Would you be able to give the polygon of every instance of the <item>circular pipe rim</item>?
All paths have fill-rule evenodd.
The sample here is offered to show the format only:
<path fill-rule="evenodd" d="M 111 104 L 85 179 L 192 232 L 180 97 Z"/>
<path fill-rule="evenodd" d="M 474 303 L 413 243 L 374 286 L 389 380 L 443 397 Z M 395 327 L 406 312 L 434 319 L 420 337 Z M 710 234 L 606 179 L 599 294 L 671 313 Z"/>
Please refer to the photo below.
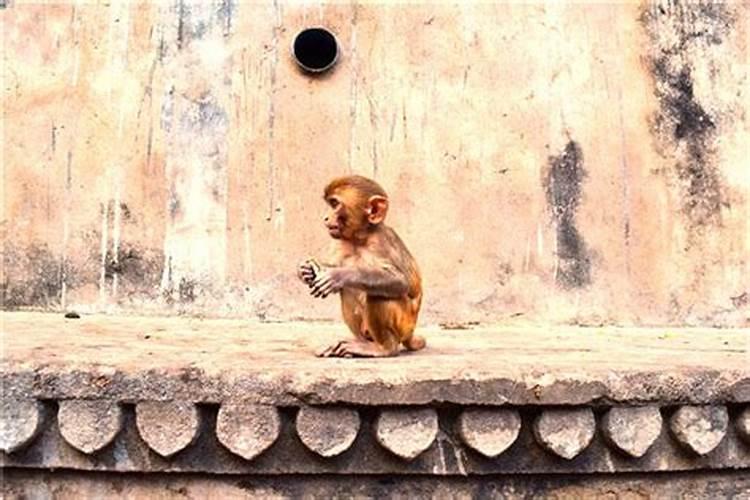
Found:
<path fill-rule="evenodd" d="M 296 33 L 291 42 L 291 46 L 290 48 L 292 57 L 298 66 L 307 72 L 314 73 L 321 73 L 328 70 L 338 62 L 340 55 L 340 45 L 337 36 L 330 30 L 324 26 L 311 26 L 302 29 Z M 335 54 L 331 62 L 322 68 L 311 68 L 302 63 L 297 57 L 295 50 L 295 44 L 300 34 L 307 31 L 316 29 L 325 31 L 333 38 L 335 45 Z"/>

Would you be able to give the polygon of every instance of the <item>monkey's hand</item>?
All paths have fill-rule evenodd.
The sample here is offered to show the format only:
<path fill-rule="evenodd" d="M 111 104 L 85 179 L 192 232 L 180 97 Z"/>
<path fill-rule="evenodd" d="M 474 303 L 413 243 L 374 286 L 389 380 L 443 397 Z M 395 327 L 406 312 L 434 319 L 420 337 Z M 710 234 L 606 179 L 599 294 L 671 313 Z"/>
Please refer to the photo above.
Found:
<path fill-rule="evenodd" d="M 304 283 L 310 287 L 312 285 L 320 271 L 320 266 L 315 259 L 309 258 L 304 261 L 298 265 L 297 274 L 299 279 Z"/>
<path fill-rule="evenodd" d="M 321 268 L 311 286 L 311 295 L 317 298 L 324 298 L 333 293 L 338 293 L 347 285 L 350 274 L 349 270 L 344 268 Z"/>

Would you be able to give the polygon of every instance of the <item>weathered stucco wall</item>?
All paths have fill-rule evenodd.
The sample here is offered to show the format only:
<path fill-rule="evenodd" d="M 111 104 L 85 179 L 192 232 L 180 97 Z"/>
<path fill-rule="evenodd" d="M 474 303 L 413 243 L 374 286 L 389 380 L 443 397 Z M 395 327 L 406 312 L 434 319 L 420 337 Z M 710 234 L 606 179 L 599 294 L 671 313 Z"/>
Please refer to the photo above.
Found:
<path fill-rule="evenodd" d="M 351 172 L 373 176 L 389 190 L 392 200 L 391 220 L 423 267 L 426 292 L 423 321 L 500 321 L 516 318 L 553 322 L 698 323 L 745 325 L 750 322 L 750 264 L 747 65 L 749 4 L 680 3 L 445 5 L 394 6 L 387 3 L 250 3 L 229 0 L 214 3 L 156 2 L 63 3 L 44 6 L 17 1 L 0 11 L 3 46 L 3 306 L 243 315 L 274 319 L 335 317 L 336 301 L 315 302 L 294 279 L 294 263 L 323 244 L 321 188 L 330 177 Z M 341 60 L 331 72 L 313 79 L 298 70 L 288 51 L 295 33 L 309 25 L 327 25 L 341 42 Z"/>

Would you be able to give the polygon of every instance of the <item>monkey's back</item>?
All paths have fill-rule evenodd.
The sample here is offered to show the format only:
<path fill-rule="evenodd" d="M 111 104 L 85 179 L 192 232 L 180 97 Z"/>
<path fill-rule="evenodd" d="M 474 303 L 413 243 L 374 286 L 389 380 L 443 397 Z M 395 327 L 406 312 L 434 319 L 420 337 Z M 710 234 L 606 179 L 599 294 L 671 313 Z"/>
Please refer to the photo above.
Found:
<path fill-rule="evenodd" d="M 383 235 L 391 244 L 387 246 L 392 249 L 388 258 L 398 270 L 405 275 L 409 283 L 408 298 L 417 300 L 415 315 L 418 310 L 421 303 L 422 289 L 421 276 L 417 262 L 395 230 L 388 226 L 383 226 Z"/>

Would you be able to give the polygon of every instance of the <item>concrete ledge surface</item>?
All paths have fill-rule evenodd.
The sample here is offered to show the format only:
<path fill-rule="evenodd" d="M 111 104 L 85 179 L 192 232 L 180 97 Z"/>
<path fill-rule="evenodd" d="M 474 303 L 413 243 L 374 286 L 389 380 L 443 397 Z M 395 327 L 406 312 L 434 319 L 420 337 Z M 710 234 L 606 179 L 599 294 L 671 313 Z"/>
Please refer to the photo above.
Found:
<path fill-rule="evenodd" d="M 631 403 L 689 404 L 750 402 L 750 371 L 747 330 L 736 329 L 684 328 L 586 328 L 551 326 L 478 326 L 450 331 L 439 327 L 419 328 L 429 343 L 425 350 L 387 359 L 320 359 L 312 356 L 317 348 L 349 336 L 343 325 L 314 323 L 261 323 L 237 320 L 208 320 L 182 318 L 87 316 L 77 319 L 65 319 L 62 314 L 14 312 L 1 314 L 3 356 L 0 375 L 6 396 L 47 399 L 93 398 L 135 402 L 145 400 L 184 400 L 216 404 L 239 396 L 256 403 L 282 405 L 344 403 L 362 405 L 420 405 L 438 403 L 496 405 L 599 405 Z"/>

